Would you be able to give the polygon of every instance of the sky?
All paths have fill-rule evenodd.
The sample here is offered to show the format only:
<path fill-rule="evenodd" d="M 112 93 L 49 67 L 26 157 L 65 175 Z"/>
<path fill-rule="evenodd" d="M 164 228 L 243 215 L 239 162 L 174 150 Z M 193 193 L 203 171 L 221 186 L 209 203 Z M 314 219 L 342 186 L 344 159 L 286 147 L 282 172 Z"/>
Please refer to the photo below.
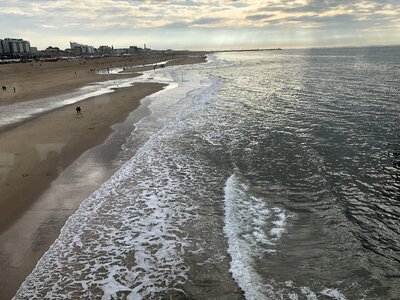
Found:
<path fill-rule="evenodd" d="M 114 0 L 0 0 L 0 38 L 22 38 L 29 41 L 40 50 L 49 46 L 69 48 L 69 40 L 96 47 L 106 45 L 121 48 L 135 45 L 142 47 L 144 43 L 151 49 L 163 49 L 218 50 L 227 49 L 327 47 L 381 45 L 400 45 L 400 0 L 280 0 Z"/>

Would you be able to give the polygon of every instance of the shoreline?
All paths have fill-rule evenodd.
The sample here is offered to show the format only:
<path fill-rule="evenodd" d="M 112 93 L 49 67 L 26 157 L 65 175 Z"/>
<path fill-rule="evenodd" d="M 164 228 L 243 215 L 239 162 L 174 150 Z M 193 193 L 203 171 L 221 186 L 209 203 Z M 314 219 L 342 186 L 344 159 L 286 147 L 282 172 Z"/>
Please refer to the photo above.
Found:
<path fill-rule="evenodd" d="M 110 93 L 88 98 L 72 104 L 36 115 L 28 119 L 0 130 L 0 192 L 2 196 L 0 200 L 0 272 L 5 275 L 0 276 L 0 299 L 13 297 L 20 285 L 35 266 L 38 261 L 58 236 L 65 222 L 76 210 L 84 199 L 97 189 L 116 170 L 111 166 L 98 171 L 98 166 L 88 163 L 78 174 L 84 182 L 97 178 L 91 186 L 80 186 L 84 183 L 74 182 L 76 178 L 68 170 L 76 167 L 87 153 L 105 144 L 111 136 L 118 131 L 113 126 L 122 123 L 141 106 L 141 100 L 147 96 L 162 90 L 167 85 L 160 83 L 136 83 L 131 87 L 119 88 Z M 167 65 L 190 64 L 203 62 L 204 58 L 183 57 L 168 63 Z M 110 159 L 116 150 L 109 148 L 97 158 L 106 165 L 111 163 Z M 105 75 L 115 79 L 137 77 L 136 68 L 134 74 L 115 74 Z M 64 183 L 58 184 L 64 176 L 71 181 L 67 191 Z M 82 106 L 82 113 L 79 117 L 75 111 L 76 104 Z M 72 200 L 60 204 L 60 195 Z M 61 190 L 52 193 L 57 184 Z M 144 67 L 141 71 L 153 67 Z M 24 98 L 23 101 L 33 100 Z M 40 92 L 32 95 L 38 96 Z"/>
<path fill-rule="evenodd" d="M 98 188 L 107 177 L 103 178 L 91 188 L 83 187 L 73 201 L 65 204 L 68 208 L 53 206 L 59 199 L 47 199 L 47 204 L 39 209 L 35 206 L 39 198 L 46 198 L 46 194 L 61 174 L 80 159 L 83 154 L 97 146 L 103 145 L 115 131 L 112 126 L 120 123 L 127 119 L 128 115 L 139 107 L 141 99 L 163 89 L 166 85 L 154 83 L 139 83 L 132 87 L 119 89 L 113 93 L 90 98 L 79 102 L 82 108 L 82 115 L 77 117 L 74 105 L 67 106 L 37 117 L 21 125 L 0 134 L 0 153 L 4 160 L 5 154 L 10 158 L 10 152 L 19 149 L 18 155 L 13 155 L 13 165 L 8 168 L 6 177 L 4 173 L 6 168 L 1 168 L 0 193 L 3 195 L 0 202 L 0 250 L 1 272 L 8 275 L 0 277 L 0 299 L 12 297 L 22 282 L 34 267 L 39 259 L 58 236 L 60 230 L 70 215 L 74 213 L 82 201 Z M 10 249 L 9 243 L 30 246 L 26 249 Z M 47 128 L 50 132 L 39 137 L 34 132 L 44 132 Z M 83 177 L 93 170 L 87 169 L 81 171 Z M 64 191 L 64 195 L 69 197 L 74 191 Z M 38 224 L 33 224 L 32 216 L 39 219 Z M 106 104 L 112 101 L 113 109 L 108 109 Z M 71 187 L 75 189 L 79 182 L 74 182 Z M 51 195 L 58 198 L 60 193 Z M 69 122 L 66 129 L 65 122 Z M 26 235 L 29 231 L 33 235 Z M 115 170 L 106 170 L 111 173 Z M 19 255 L 18 260 L 14 257 Z"/>
<path fill-rule="evenodd" d="M 37 91 L 22 99 L 18 99 L 19 93 L 15 94 L 15 98 L 6 100 L 4 97 L 5 93 L 0 93 L 0 119 L 4 118 L 0 124 L 0 134 L 11 129 L 22 125 L 27 122 L 44 114 L 54 111 L 67 105 L 63 103 L 68 99 L 80 98 L 83 100 L 76 100 L 75 102 L 67 101 L 72 104 L 88 99 L 97 95 L 90 96 L 91 93 L 95 93 L 95 91 L 105 89 L 100 95 L 106 94 L 118 89 L 118 85 L 115 84 L 115 80 L 129 80 L 141 76 L 143 71 L 156 70 L 155 65 L 159 68 L 168 66 L 191 64 L 205 62 L 205 57 L 196 56 L 196 57 L 187 56 L 173 59 L 167 62 L 160 64 L 160 57 L 151 59 L 154 63 L 144 66 L 140 64 L 130 66 L 117 73 L 106 74 L 102 73 L 96 75 L 98 80 L 96 81 L 87 83 L 87 78 L 80 82 L 73 90 L 64 88 L 55 93 L 46 94 L 44 98 L 39 96 L 43 94 L 42 90 Z M 16 109 L 19 120 L 10 120 L 9 116 L 14 114 Z M 0 66 L 0 82 L 2 79 L 2 71 Z M 135 68 L 135 72 L 129 72 L 129 68 Z M 90 91 L 81 91 L 90 87 Z M 142 61 L 143 63 L 149 60 L 147 59 Z M 49 83 L 50 86 L 55 83 Z M 50 107 L 48 110 L 44 107 Z M 110 85 L 106 86 L 109 81 Z M 130 85 L 134 83 L 133 80 Z"/>
<path fill-rule="evenodd" d="M 110 94 L 104 94 L 75 103 L 82 106 L 82 114 L 76 115 L 74 104 L 60 108 L 27 121 L 0 134 L 0 151 L 3 169 L 0 175 L 0 193 L 2 197 L 0 201 L 0 233 L 7 228 L 24 208 L 28 206 L 32 199 L 37 198 L 59 174 L 63 170 L 79 157 L 82 153 L 95 146 L 103 143 L 112 132 L 111 126 L 126 119 L 127 115 L 139 106 L 141 99 L 162 89 L 166 85 L 154 83 L 137 83 L 132 87 L 119 89 Z"/>

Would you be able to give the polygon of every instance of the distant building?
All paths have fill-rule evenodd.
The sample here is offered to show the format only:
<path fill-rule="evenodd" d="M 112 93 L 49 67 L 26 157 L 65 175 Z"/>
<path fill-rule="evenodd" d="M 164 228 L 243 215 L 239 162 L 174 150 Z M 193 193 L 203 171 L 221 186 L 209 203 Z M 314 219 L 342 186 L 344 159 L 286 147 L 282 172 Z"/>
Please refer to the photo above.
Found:
<path fill-rule="evenodd" d="M 89 55 L 94 55 L 95 53 L 95 47 L 82 44 L 81 44 L 74 42 L 70 42 L 71 52 L 73 54 L 76 56 L 84 55 L 82 56 Z"/>
<path fill-rule="evenodd" d="M 11 55 L 10 47 L 8 42 L 4 40 L 1 40 L 1 47 L 4 55 Z"/>
<path fill-rule="evenodd" d="M 139 53 L 139 48 L 136 46 L 130 46 L 129 51 L 130 54 L 135 54 Z"/>
<path fill-rule="evenodd" d="M 60 52 L 60 49 L 58 47 L 54 47 L 50 46 L 44 50 L 44 52 L 46 56 L 55 57 L 59 56 Z"/>
<path fill-rule="evenodd" d="M 1 39 L 0 40 L 0 55 L 4 55 L 8 54 L 8 55 L 10 54 L 9 47 L 8 43 Z"/>
<path fill-rule="evenodd" d="M 84 53 L 83 52 L 81 47 L 74 47 L 76 48 L 72 48 L 68 51 L 74 56 L 80 56 Z"/>
<path fill-rule="evenodd" d="M 86 53 L 90 55 L 94 55 L 95 53 L 95 48 L 92 46 L 86 46 Z"/>
<path fill-rule="evenodd" d="M 129 49 L 125 48 L 121 48 L 119 49 L 115 49 L 113 50 L 113 54 L 116 56 L 120 56 L 124 55 L 129 54 Z"/>
<path fill-rule="evenodd" d="M 70 47 L 71 49 L 78 48 L 82 48 L 80 47 L 85 46 L 83 45 L 75 42 L 71 42 L 70 40 Z"/>
<path fill-rule="evenodd" d="M 0 50 L 3 55 L 11 55 L 15 56 L 28 55 L 31 53 L 31 49 L 30 44 L 29 42 L 22 39 L 9 38 L 5 38 L 5 39 L 0 41 L 1 45 L 0 46 L 1 50 Z"/>
<path fill-rule="evenodd" d="M 38 50 L 37 47 L 30 47 L 30 50 L 31 54 L 35 55 L 38 54 Z"/>
<path fill-rule="evenodd" d="M 111 56 L 113 53 L 113 48 L 108 46 L 100 46 L 98 49 L 98 54 L 101 56 Z"/>

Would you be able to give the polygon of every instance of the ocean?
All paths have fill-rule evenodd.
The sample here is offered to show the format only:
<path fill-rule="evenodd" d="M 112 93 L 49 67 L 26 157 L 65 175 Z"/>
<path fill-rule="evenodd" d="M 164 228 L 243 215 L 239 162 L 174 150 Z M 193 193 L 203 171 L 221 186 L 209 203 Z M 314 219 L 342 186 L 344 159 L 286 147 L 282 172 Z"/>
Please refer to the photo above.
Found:
<path fill-rule="evenodd" d="M 102 187 L 84 201 L 76 213 L 69 218 L 60 235 L 19 289 L 14 299 L 338 299 L 399 299 L 400 292 L 400 47 L 368 47 L 362 48 L 306 49 L 274 51 L 236 52 L 210 54 L 206 63 L 171 67 L 146 72 L 137 80 L 169 83 L 168 88 L 144 99 L 149 111 L 148 116 L 134 122 L 121 150 L 126 162 Z"/>

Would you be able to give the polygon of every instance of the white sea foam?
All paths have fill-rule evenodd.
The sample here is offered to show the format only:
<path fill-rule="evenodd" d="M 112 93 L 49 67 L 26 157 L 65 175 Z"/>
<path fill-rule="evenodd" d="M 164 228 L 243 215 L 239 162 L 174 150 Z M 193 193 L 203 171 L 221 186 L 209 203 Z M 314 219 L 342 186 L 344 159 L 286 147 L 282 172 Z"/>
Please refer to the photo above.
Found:
<path fill-rule="evenodd" d="M 138 65 L 126 67 L 114 67 L 106 69 L 99 70 L 98 74 L 118 74 L 122 72 L 126 73 L 125 71 L 127 70 L 140 68 L 147 67 L 159 66 L 164 65 L 171 61 L 174 61 L 175 59 L 171 60 L 167 60 L 155 63 Z"/>
<path fill-rule="evenodd" d="M 174 288 L 185 281 L 187 268 L 184 264 L 182 257 L 188 242 L 180 233 L 183 225 L 189 220 L 195 218 L 194 204 L 184 196 L 184 192 L 180 187 L 180 175 L 185 173 L 183 157 L 167 157 L 165 164 L 154 166 L 153 161 L 158 159 L 167 149 L 159 144 L 150 143 L 95 193 L 83 203 L 78 212 L 70 218 L 60 237 L 43 258 L 17 294 L 17 299 L 36 297 L 46 290 L 45 298 L 55 294 L 69 298 L 84 297 L 93 297 L 98 293 L 105 299 L 117 298 L 120 292 L 134 299 L 150 297 L 158 292 Z M 147 166 L 152 165 L 151 171 Z"/>
<path fill-rule="evenodd" d="M 59 237 L 38 263 L 36 267 L 19 289 L 15 299 L 49 298 L 56 297 L 66 299 L 76 298 L 129 299 L 151 298 L 158 293 L 174 290 L 178 291 L 187 278 L 188 269 L 183 258 L 190 241 L 184 232 L 184 226 L 190 220 L 197 219 L 196 206 L 189 195 L 200 188 L 191 178 L 195 172 L 203 174 L 202 166 L 192 159 L 178 153 L 174 147 L 175 132 L 184 118 L 179 112 L 185 109 L 186 115 L 207 103 L 209 95 L 208 90 L 215 88 L 215 81 L 194 72 L 190 73 L 188 68 L 174 67 L 156 75 L 163 80 L 175 81 L 171 88 L 152 96 L 151 115 L 142 121 L 137 130 L 148 130 L 149 139 L 123 167 L 98 190 L 84 201 L 76 213 L 68 220 Z M 185 72 L 187 80 L 179 83 L 180 72 Z"/>
<path fill-rule="evenodd" d="M 225 223 L 224 232 L 228 239 L 229 246 L 228 251 L 232 258 L 231 269 L 234 278 L 245 293 L 246 299 L 265 299 L 275 293 L 271 284 L 266 284 L 257 272 L 255 268 L 255 258 L 259 257 L 268 253 L 276 253 L 276 246 L 285 230 L 286 222 L 286 213 L 282 208 L 274 207 L 271 208 L 267 206 L 266 200 L 252 195 L 249 185 L 240 179 L 238 175 L 233 175 L 226 181 L 225 192 Z"/>
<path fill-rule="evenodd" d="M 330 289 L 325 289 L 319 293 L 325 296 L 329 297 L 336 300 L 346 300 L 346 298 L 341 292 L 336 289 L 334 289 L 328 288 Z"/>
<path fill-rule="evenodd" d="M 104 75 L 105 74 L 118 74 L 123 71 L 124 71 L 124 68 L 122 67 L 112 67 L 114 68 L 103 69 L 98 71 L 98 74 Z"/>
<path fill-rule="evenodd" d="M 316 293 L 313 291 L 308 287 L 302 287 L 300 288 L 301 294 L 305 296 L 307 300 L 316 300 L 318 299 Z"/>
<path fill-rule="evenodd" d="M 245 294 L 246 299 L 250 300 L 255 299 L 301 299 L 305 296 L 307 300 L 314 300 L 318 299 L 317 294 L 323 295 L 336 300 L 346 300 L 345 296 L 336 289 L 325 289 L 319 292 L 314 292 L 310 287 L 300 287 L 292 280 L 287 280 L 284 282 L 279 282 L 275 280 L 268 280 L 257 273 L 256 265 L 258 258 L 267 259 L 268 256 L 277 254 L 277 246 L 287 230 L 288 224 L 288 219 L 295 216 L 292 214 L 288 214 L 282 207 L 272 207 L 268 206 L 268 199 L 261 198 L 254 195 L 251 190 L 250 185 L 238 175 L 234 174 L 229 177 L 225 186 L 225 223 L 224 232 L 228 239 L 228 252 L 231 256 L 232 260 L 231 265 L 231 271 L 234 278 Z"/>

